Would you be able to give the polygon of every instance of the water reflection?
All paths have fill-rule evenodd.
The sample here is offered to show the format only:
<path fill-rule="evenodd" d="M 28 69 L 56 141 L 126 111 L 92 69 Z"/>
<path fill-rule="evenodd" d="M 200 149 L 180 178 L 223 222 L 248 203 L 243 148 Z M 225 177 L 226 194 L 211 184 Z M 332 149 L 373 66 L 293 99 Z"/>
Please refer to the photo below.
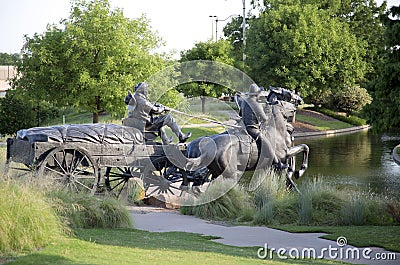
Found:
<path fill-rule="evenodd" d="M 400 196 L 400 165 L 396 164 L 392 157 L 392 151 L 394 147 L 400 143 L 400 132 L 392 132 L 381 134 L 375 134 L 365 131 L 362 132 L 332 137 L 317 138 L 311 139 L 300 139 L 295 143 L 305 143 L 309 145 L 310 149 L 310 155 L 309 168 L 304 176 L 304 179 L 316 176 L 334 184 L 350 186 L 377 193 L 399 198 Z"/>

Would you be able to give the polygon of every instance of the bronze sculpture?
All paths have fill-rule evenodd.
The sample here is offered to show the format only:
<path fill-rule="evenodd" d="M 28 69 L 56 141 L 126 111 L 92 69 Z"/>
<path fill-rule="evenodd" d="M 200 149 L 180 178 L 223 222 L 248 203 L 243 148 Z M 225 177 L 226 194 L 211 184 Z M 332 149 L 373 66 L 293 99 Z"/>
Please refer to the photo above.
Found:
<path fill-rule="evenodd" d="M 164 127 L 167 126 L 175 133 L 181 143 L 185 142 L 191 136 L 190 132 L 186 134 L 182 133 L 177 123 L 171 114 L 163 114 L 169 109 L 160 104 L 153 104 L 149 102 L 148 97 L 149 88 L 147 82 L 140 82 L 135 88 L 135 92 L 133 96 L 130 91 L 125 98 L 125 102 L 128 106 L 129 113 L 128 114 L 128 119 L 123 119 L 123 125 L 134 127 L 143 132 L 147 131 L 154 132 L 158 132 L 162 140 L 163 144 L 168 144 L 172 141 L 172 137 L 168 137 L 165 131 Z"/>
<path fill-rule="evenodd" d="M 209 178 L 214 179 L 220 176 L 225 178 L 238 180 L 244 171 L 251 171 L 261 167 L 265 168 L 274 166 L 279 169 L 287 168 L 286 177 L 286 184 L 289 189 L 297 189 L 292 177 L 298 178 L 303 175 L 308 166 L 308 157 L 309 149 L 307 145 L 303 144 L 296 146 L 292 146 L 292 138 L 288 131 L 288 121 L 294 114 L 298 102 L 301 98 L 296 93 L 283 90 L 288 97 L 284 100 L 279 98 L 273 102 L 267 102 L 265 110 L 268 114 L 267 119 L 262 121 L 263 127 L 259 121 L 261 131 L 269 139 L 264 143 L 271 146 L 263 146 L 257 145 L 255 139 L 248 134 L 246 129 L 232 129 L 220 134 L 199 138 L 189 143 L 187 149 L 187 157 L 194 158 L 201 156 L 208 157 L 200 151 L 199 144 L 203 138 L 210 138 L 216 146 L 216 152 L 215 156 L 210 163 L 192 173 L 194 175 L 199 176 L 196 180 L 195 184 L 200 185 Z M 301 166 L 299 170 L 295 170 L 294 158 L 298 153 L 303 153 L 303 158 Z M 235 101 L 242 106 L 242 102 L 249 99 L 241 93 L 237 93 Z M 264 153 L 269 159 L 260 162 L 260 154 Z M 238 113 L 244 113 L 241 107 Z M 204 150 L 214 150 L 206 147 Z M 259 149 L 264 147 L 266 150 Z"/>

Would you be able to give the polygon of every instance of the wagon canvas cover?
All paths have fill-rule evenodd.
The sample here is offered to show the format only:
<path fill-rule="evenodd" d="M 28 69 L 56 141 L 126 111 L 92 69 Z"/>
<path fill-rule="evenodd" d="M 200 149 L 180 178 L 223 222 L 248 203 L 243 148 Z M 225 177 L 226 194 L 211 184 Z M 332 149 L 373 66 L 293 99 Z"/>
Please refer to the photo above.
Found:
<path fill-rule="evenodd" d="M 116 144 L 120 143 L 125 144 L 142 144 L 144 141 L 142 133 L 138 129 L 130 127 L 112 124 L 73 124 L 71 125 L 54 126 L 44 127 L 37 127 L 21 130 L 17 132 L 17 138 L 31 142 L 57 142 L 61 143 L 70 142 L 101 143 Z"/>

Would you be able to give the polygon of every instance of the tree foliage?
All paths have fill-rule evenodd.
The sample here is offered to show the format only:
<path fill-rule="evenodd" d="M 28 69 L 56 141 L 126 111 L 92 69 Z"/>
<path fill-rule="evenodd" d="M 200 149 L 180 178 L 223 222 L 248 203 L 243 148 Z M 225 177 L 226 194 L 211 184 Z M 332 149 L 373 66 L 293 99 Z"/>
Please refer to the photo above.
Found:
<path fill-rule="evenodd" d="M 393 6 L 382 19 L 386 28 L 385 33 L 385 43 L 386 50 L 383 62 L 379 65 L 377 78 L 374 81 L 370 89 L 373 97 L 373 101 L 371 105 L 369 105 L 366 111 L 370 122 L 377 130 L 383 130 L 395 127 L 400 128 L 400 44 L 400 6 Z"/>
<path fill-rule="evenodd" d="M 36 126 L 39 126 L 44 123 L 58 115 L 58 110 L 53 107 L 49 104 L 45 102 L 40 102 L 40 104 L 34 105 L 32 101 L 26 100 L 21 99 L 15 92 L 16 91 L 9 90 L 4 98 L 0 98 L 0 134 L 9 135 L 14 135 L 17 131 L 21 129 L 25 129 Z"/>
<path fill-rule="evenodd" d="M 42 34 L 35 34 L 32 38 L 28 37 L 22 51 L 23 59 L 18 65 L 19 78 L 14 80 L 14 88 L 23 91 L 24 97 L 38 101 L 43 100 L 52 102 L 61 106 L 73 106 L 93 113 L 93 122 L 98 122 L 98 114 L 104 111 L 116 115 L 122 115 L 126 109 L 122 102 L 127 90 L 161 68 L 164 62 L 162 57 L 154 53 L 154 49 L 158 47 L 160 39 L 151 29 L 148 21 L 144 16 L 137 19 L 129 19 L 124 16 L 122 10 L 118 9 L 112 10 L 108 0 L 73 0 L 69 18 L 61 21 L 59 25 L 48 26 L 47 31 Z"/>
<path fill-rule="evenodd" d="M 15 65 L 19 57 L 19 56 L 20 55 L 16 54 L 0 53 L 0 65 Z"/>
<path fill-rule="evenodd" d="M 346 113 L 350 114 L 353 112 L 357 112 L 361 111 L 364 106 L 371 103 L 372 97 L 368 93 L 366 89 L 356 85 L 351 87 L 347 87 L 334 93 L 333 98 L 333 106 L 339 110 L 345 111 Z"/>
<path fill-rule="evenodd" d="M 283 86 L 300 92 L 304 97 L 327 90 L 337 90 L 344 87 L 352 86 L 363 78 L 367 67 L 363 59 L 365 42 L 357 39 L 351 32 L 348 25 L 337 18 L 331 16 L 329 12 L 319 8 L 314 4 L 305 4 L 300 1 L 292 1 L 288 4 L 280 1 L 270 1 L 274 3 L 268 6 L 258 19 L 253 20 L 248 31 L 247 51 L 248 57 L 247 61 L 251 70 L 251 74 L 261 85 L 274 85 Z"/>
<path fill-rule="evenodd" d="M 330 15 L 340 20 L 348 25 L 351 32 L 359 41 L 365 41 L 365 48 L 367 51 L 363 56 L 366 66 L 365 83 L 367 83 L 376 76 L 376 71 L 377 65 L 382 58 L 384 32 L 380 17 L 386 11 L 386 2 L 383 2 L 379 7 L 374 0 L 343 0 L 339 1 L 323 0 L 319 1 L 309 0 L 301 0 L 301 3 L 306 4 L 314 4 L 320 9 L 326 10 Z"/>
<path fill-rule="evenodd" d="M 196 43 L 192 49 L 182 52 L 180 62 L 185 62 L 201 60 L 213 61 L 230 65 L 234 65 L 234 60 L 231 55 L 232 47 L 228 40 L 219 40 L 215 42 L 211 41 Z M 181 85 L 177 88 L 188 97 L 196 97 L 201 96 L 203 100 L 202 103 L 202 111 L 205 112 L 205 97 L 218 97 L 225 93 L 232 93 L 233 91 L 228 88 L 218 84 L 210 83 L 214 76 L 220 76 L 217 78 L 223 78 L 223 74 L 216 72 L 208 69 L 210 64 L 198 62 L 195 70 L 204 74 L 204 81 L 196 81 Z M 206 76 L 211 75 L 213 76 Z"/>

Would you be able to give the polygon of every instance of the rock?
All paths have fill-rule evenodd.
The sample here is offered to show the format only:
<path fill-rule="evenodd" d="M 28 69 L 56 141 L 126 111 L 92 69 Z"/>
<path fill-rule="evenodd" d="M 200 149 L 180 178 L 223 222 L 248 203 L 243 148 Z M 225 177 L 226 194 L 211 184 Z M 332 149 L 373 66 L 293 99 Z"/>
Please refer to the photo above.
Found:
<path fill-rule="evenodd" d="M 182 204 L 182 198 L 178 196 L 167 194 L 158 194 L 148 197 L 143 200 L 147 205 L 169 209 L 179 209 Z"/>

